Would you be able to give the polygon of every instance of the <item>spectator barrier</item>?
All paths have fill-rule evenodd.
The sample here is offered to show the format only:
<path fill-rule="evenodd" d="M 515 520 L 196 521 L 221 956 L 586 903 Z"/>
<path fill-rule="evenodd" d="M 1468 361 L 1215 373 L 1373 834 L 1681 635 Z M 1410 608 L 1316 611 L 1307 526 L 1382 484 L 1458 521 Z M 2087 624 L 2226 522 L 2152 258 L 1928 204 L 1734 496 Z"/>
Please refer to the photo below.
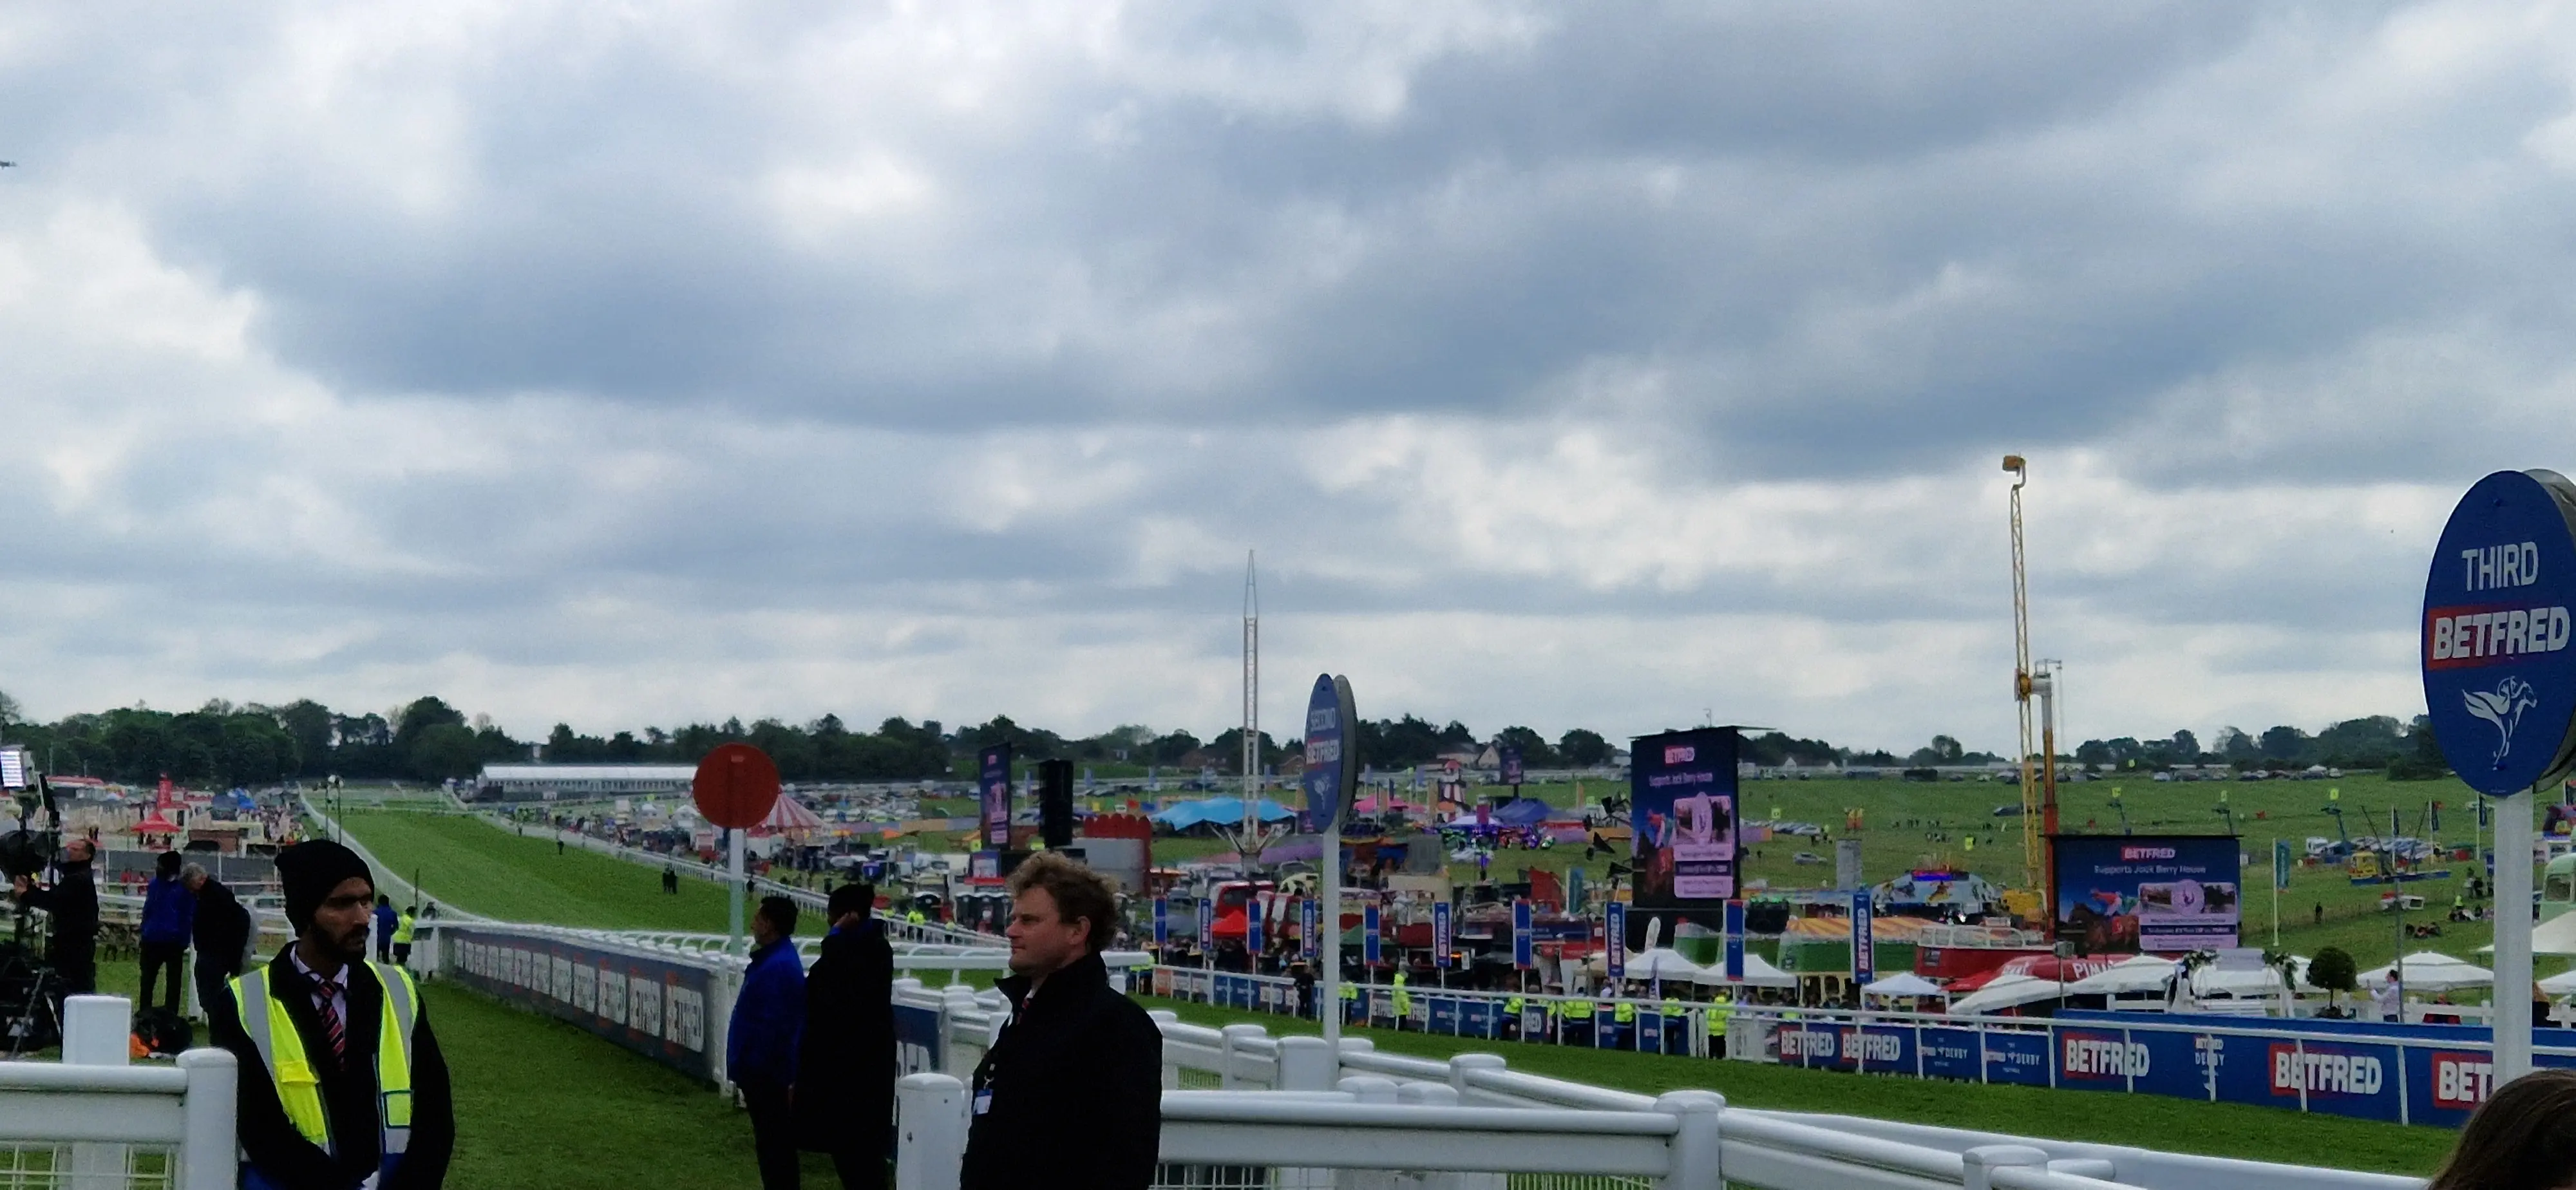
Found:
<path fill-rule="evenodd" d="M 213 1048 L 186 1051 L 171 1065 L 133 1066 L 127 1064 L 132 1005 L 120 996 L 73 996 L 65 1000 L 65 1036 L 61 1062 L 0 1061 L 0 1185 L 15 1190 L 228 1190 L 236 1184 L 235 1122 L 237 1066 L 231 1053 Z"/>
<path fill-rule="evenodd" d="M 1677 1012 L 1662 1001 L 1527 995 L 1518 1017 L 1504 1009 L 1512 994 L 1410 987 L 1399 1015 L 1397 988 L 1357 985 L 1345 1013 L 1349 1022 L 1454 1035 L 1768 1062 L 1839 1071 L 2095 1091 L 2157 1094 L 2403 1123 L 2458 1127 L 2487 1095 L 2492 1083 L 2489 1030 L 2480 1026 L 2414 1025 L 2311 1019 L 2255 1024 L 2237 1016 L 2071 1012 L 2052 1018 L 1841 1011 L 1749 1004 L 1724 1009 L 1686 1001 Z M 1159 995 L 1238 1009 L 1312 1015 L 1311 1008 L 1296 1009 L 1296 986 L 1278 977 L 1157 966 L 1149 985 Z M 2534 1053 L 2538 1065 L 2576 1067 L 2576 1046 L 2553 1045 L 2545 1028 Z M 1573 1015 L 1549 1011 L 1553 1004 L 1580 1010 Z M 1617 1019 L 1622 1002 L 1629 1007 L 1629 1022 Z"/>

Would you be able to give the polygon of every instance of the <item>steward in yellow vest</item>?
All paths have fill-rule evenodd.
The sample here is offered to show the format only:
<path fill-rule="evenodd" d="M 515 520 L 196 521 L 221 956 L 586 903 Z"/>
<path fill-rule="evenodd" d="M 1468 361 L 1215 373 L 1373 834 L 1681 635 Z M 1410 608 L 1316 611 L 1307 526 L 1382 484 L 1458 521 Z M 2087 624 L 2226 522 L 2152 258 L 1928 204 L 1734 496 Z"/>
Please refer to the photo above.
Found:
<path fill-rule="evenodd" d="M 208 1007 L 211 1037 L 239 1062 L 237 1126 L 243 1190 L 344 1190 L 370 1178 L 377 1190 L 441 1186 L 455 1139 L 449 1075 L 409 972 L 365 959 L 374 895 L 371 874 L 353 852 L 325 839 L 285 848 L 276 862 L 296 940 L 269 963 L 230 981 Z"/>

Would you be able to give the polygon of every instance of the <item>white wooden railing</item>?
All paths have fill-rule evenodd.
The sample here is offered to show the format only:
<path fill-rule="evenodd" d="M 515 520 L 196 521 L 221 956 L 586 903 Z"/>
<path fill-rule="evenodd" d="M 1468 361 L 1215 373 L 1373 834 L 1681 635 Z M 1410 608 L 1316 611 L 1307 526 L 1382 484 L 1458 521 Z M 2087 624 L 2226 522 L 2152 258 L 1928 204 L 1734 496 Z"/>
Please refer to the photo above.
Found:
<path fill-rule="evenodd" d="M 63 1058 L 61 1062 L 0 1061 L 0 1185 L 48 1190 L 226 1190 L 236 1185 L 236 1061 L 229 1052 L 212 1047 L 179 1054 L 175 1066 L 138 1067 L 127 1064 L 132 1004 L 120 996 L 75 996 L 65 999 Z"/>

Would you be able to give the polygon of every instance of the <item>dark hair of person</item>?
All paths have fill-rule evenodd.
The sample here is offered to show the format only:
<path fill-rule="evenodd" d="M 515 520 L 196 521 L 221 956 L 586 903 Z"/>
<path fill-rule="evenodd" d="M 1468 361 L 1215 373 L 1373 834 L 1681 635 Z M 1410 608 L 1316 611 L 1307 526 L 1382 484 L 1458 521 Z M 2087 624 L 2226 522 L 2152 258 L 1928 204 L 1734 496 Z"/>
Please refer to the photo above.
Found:
<path fill-rule="evenodd" d="M 1007 887 L 1014 899 L 1030 888 L 1043 888 L 1053 900 L 1061 920 L 1085 919 L 1088 924 L 1087 946 L 1092 955 L 1104 952 L 1116 934 L 1116 889 L 1109 879 L 1075 861 L 1055 852 L 1039 852 L 1022 861 L 1009 878 Z"/>
<path fill-rule="evenodd" d="M 799 913 L 797 905 L 786 896 L 766 896 L 759 902 L 757 913 L 772 924 L 783 935 L 793 935 L 798 921 Z"/>
<path fill-rule="evenodd" d="M 157 856 L 155 862 L 159 875 L 166 878 L 174 876 L 178 873 L 183 861 L 178 851 L 163 851 Z"/>
<path fill-rule="evenodd" d="M 2576 1183 L 2576 1069 L 2538 1069 L 2495 1089 L 2462 1130 L 2454 1150 L 2426 1190 L 2556 1190 Z"/>
<path fill-rule="evenodd" d="M 839 885 L 828 896 L 827 921 L 833 922 L 850 913 L 859 913 L 864 921 L 873 914 L 875 894 L 872 884 L 861 882 Z"/>

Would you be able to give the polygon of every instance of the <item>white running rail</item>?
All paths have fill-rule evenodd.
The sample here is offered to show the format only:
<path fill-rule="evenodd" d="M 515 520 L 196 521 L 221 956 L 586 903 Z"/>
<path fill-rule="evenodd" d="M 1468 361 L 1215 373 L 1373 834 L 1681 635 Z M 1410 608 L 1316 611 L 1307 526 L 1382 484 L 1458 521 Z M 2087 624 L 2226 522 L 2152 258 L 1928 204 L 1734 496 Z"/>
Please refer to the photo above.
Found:
<path fill-rule="evenodd" d="M 62 1062 L 0 1061 L 0 1185 L 91 1190 L 229 1190 L 238 1182 L 235 1133 L 237 1066 L 232 1054 L 218 1048 L 193 1049 L 180 1055 L 175 1066 L 134 1067 L 126 1063 L 132 1004 L 120 996 L 75 996 L 66 998 Z"/>

